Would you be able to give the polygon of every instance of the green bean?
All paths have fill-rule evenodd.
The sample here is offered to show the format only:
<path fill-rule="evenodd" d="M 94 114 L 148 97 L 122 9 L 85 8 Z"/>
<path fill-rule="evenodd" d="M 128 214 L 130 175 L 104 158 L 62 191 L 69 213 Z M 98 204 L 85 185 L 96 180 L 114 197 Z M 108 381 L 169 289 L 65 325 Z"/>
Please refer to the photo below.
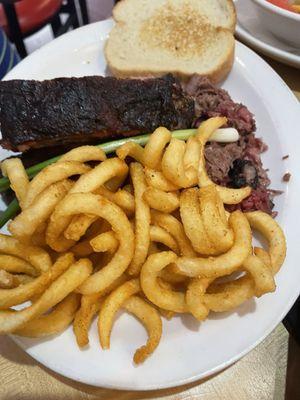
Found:
<path fill-rule="evenodd" d="M 15 216 L 20 209 L 19 204 L 16 198 L 9 204 L 9 205 L 6 210 L 1 213 L 0 216 L 0 228 L 1 228 L 11 219 Z"/>

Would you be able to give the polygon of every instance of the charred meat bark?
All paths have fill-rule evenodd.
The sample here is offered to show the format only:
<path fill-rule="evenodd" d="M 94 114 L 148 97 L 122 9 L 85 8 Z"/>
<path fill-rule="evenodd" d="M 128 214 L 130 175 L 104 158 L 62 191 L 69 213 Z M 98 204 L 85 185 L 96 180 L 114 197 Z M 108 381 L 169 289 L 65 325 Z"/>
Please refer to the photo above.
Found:
<path fill-rule="evenodd" d="M 194 102 L 192 98 L 184 94 L 180 85 L 171 74 L 160 78 L 143 80 L 135 79 L 118 79 L 111 77 L 94 76 L 79 78 L 61 78 L 43 81 L 25 80 L 0 81 L 0 118 L 2 137 L 2 146 L 8 149 L 16 151 L 24 151 L 30 148 L 38 148 L 62 144 L 75 143 L 87 143 L 94 139 L 104 140 L 119 137 L 126 137 L 151 132 L 161 125 L 170 129 L 187 128 L 191 126 L 194 118 Z"/>
<path fill-rule="evenodd" d="M 248 185 L 255 189 L 259 186 L 259 179 L 257 171 L 255 167 L 251 161 L 243 159 L 236 159 L 233 163 L 232 167 L 229 171 L 228 175 L 230 179 L 230 184 L 235 188 L 240 188 Z"/>

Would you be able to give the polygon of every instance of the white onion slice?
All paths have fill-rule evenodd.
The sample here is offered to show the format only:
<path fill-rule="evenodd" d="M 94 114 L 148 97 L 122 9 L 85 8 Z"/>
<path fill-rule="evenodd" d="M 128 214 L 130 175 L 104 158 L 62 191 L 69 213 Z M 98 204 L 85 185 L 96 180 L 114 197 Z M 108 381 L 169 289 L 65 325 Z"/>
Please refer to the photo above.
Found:
<path fill-rule="evenodd" d="M 235 142 L 239 140 L 239 135 L 238 131 L 234 128 L 221 128 L 219 129 L 218 129 L 213 133 L 209 139 L 209 141 L 214 141 L 224 143 L 228 143 Z"/>

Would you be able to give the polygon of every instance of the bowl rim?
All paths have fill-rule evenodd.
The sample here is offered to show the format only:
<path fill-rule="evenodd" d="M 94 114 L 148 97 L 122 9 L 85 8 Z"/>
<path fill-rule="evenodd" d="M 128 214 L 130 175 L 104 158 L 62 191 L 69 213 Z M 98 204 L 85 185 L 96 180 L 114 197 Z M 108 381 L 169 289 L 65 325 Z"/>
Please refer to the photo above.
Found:
<path fill-rule="evenodd" d="M 269 11 L 275 12 L 283 16 L 294 20 L 300 22 L 300 14 L 294 13 L 290 11 L 284 9 L 280 7 L 273 4 L 266 0 L 251 0 L 259 6 L 268 10 Z"/>

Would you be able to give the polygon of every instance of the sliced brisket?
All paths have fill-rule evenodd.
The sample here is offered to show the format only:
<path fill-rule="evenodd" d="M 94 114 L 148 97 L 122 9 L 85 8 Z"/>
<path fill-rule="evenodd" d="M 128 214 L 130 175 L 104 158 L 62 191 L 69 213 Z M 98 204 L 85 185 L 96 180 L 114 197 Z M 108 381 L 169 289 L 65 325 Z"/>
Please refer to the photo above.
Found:
<path fill-rule="evenodd" d="M 208 78 L 195 75 L 184 85 L 184 91 L 195 99 L 195 105 L 196 117 L 195 126 L 197 127 L 202 121 L 214 116 L 226 116 L 228 119 L 228 125 L 237 129 L 241 135 L 246 135 L 255 131 L 255 122 L 253 114 L 244 105 L 233 101 L 227 91 L 224 90 L 213 85 Z"/>

